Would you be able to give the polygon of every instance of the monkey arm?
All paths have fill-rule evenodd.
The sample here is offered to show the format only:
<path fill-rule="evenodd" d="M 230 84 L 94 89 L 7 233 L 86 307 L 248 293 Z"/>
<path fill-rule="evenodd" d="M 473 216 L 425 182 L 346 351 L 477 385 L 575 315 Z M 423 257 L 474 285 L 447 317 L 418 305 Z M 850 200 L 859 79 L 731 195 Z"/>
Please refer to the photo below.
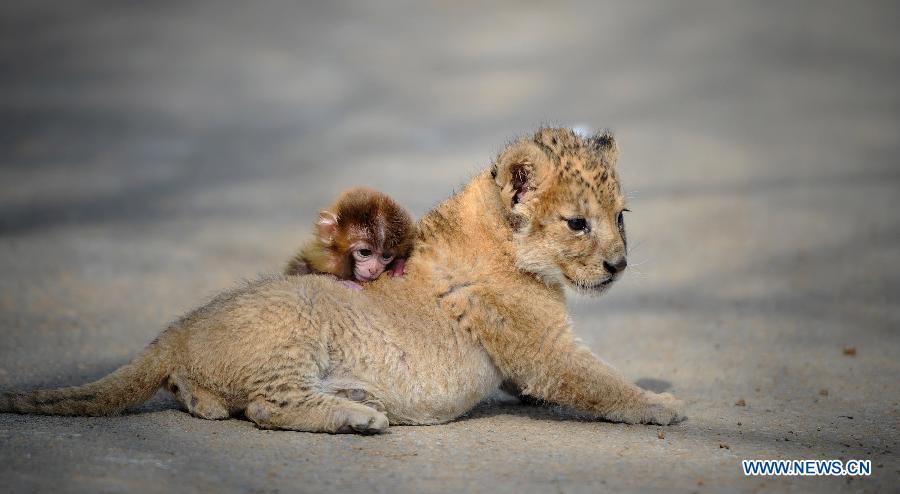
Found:
<path fill-rule="evenodd" d="M 329 248 L 319 239 L 309 239 L 298 251 L 288 263 L 284 271 L 285 275 L 328 274 L 333 275 L 339 279 L 352 279 L 352 263 Z"/>

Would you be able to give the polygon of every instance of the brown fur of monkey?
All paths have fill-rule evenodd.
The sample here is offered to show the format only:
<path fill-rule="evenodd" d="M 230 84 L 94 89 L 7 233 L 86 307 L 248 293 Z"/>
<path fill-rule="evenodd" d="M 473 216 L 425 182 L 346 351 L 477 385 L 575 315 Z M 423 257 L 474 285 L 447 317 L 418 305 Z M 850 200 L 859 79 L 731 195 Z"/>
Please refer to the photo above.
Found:
<path fill-rule="evenodd" d="M 289 262 L 283 273 L 290 275 L 298 275 L 315 273 L 332 275 L 342 280 L 364 281 L 354 275 L 353 247 L 363 243 L 379 253 L 388 252 L 393 253 L 393 259 L 388 265 L 388 270 L 405 260 L 411 254 L 416 233 L 415 226 L 408 212 L 387 195 L 369 188 L 358 187 L 346 191 L 339 196 L 331 207 L 321 212 L 314 229 L 315 238 L 306 243 Z"/>

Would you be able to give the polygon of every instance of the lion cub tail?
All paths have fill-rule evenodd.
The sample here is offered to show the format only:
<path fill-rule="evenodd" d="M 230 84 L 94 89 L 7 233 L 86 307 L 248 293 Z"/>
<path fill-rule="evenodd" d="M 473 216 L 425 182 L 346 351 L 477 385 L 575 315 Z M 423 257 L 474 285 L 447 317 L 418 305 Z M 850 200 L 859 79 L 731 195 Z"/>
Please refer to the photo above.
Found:
<path fill-rule="evenodd" d="M 9 392 L 0 394 L 0 412 L 52 415 L 81 415 L 94 416 L 115 414 L 130 406 L 141 403 L 149 399 L 163 383 L 168 374 L 168 354 L 158 341 L 154 341 L 132 361 L 97 381 L 80 386 L 19 392 Z"/>

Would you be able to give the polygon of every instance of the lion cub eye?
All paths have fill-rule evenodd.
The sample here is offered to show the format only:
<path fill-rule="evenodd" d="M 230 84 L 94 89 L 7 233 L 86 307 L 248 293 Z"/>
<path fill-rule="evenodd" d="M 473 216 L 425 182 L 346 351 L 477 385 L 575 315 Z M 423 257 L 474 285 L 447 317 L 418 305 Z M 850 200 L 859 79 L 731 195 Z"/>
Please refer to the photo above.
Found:
<path fill-rule="evenodd" d="M 630 210 L 626 208 L 619 212 L 618 216 L 617 217 L 617 225 L 620 230 L 624 229 L 624 212 L 630 212 Z"/>
<path fill-rule="evenodd" d="M 590 230 L 589 226 L 585 218 L 571 218 L 566 220 L 569 229 L 573 231 L 582 231 L 586 232 Z"/>

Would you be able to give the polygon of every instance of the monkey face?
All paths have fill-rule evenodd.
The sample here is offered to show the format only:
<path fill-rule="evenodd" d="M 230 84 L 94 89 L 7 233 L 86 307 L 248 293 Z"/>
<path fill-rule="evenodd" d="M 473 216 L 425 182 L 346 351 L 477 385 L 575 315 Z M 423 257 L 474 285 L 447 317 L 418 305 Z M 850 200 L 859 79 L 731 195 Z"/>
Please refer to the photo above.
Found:
<path fill-rule="evenodd" d="M 384 272 L 387 267 L 394 259 L 394 254 L 390 251 L 374 247 L 367 243 L 363 242 L 353 245 L 352 254 L 354 264 L 353 271 L 354 277 L 357 281 L 366 282 L 375 280 Z"/>

